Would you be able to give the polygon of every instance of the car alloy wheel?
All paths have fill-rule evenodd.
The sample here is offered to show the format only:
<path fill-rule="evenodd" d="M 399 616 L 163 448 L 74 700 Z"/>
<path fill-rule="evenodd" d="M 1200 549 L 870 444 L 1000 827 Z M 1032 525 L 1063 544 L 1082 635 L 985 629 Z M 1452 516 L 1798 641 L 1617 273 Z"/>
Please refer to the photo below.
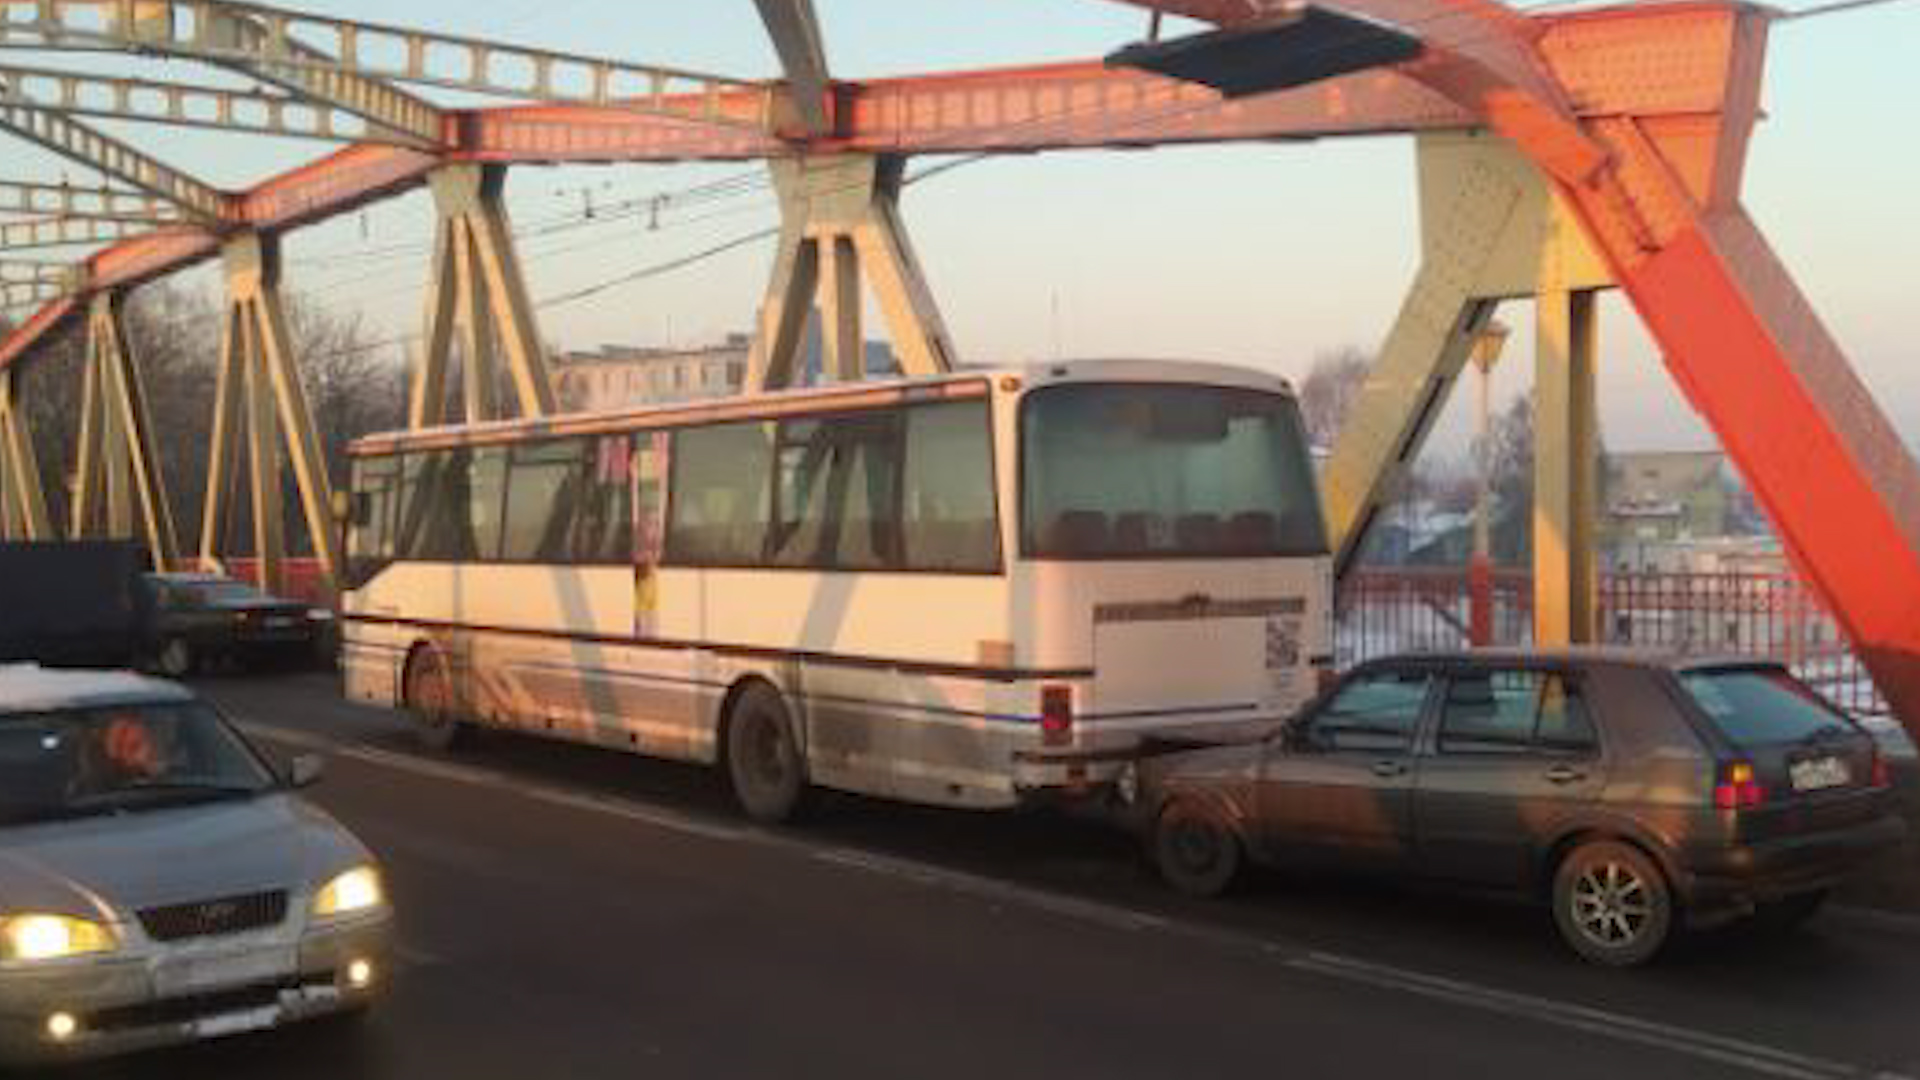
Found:
<path fill-rule="evenodd" d="M 1650 960 L 1665 944 L 1675 920 L 1671 893 L 1658 866 L 1641 851 L 1621 842 L 1602 841 L 1583 844 L 1564 859 L 1556 875 L 1554 895 L 1555 919 L 1566 942 L 1586 960 L 1611 966 L 1633 966 Z"/>
<path fill-rule="evenodd" d="M 1628 946 L 1640 939 L 1653 915 L 1648 886 L 1630 867 L 1610 861 L 1590 867 L 1576 881 L 1574 887 L 1575 918 L 1582 933 L 1594 942 L 1609 947 Z"/>
<path fill-rule="evenodd" d="M 1163 878 L 1178 891 L 1192 896 L 1213 897 L 1226 892 L 1238 877 L 1242 858 L 1240 841 L 1234 830 L 1215 813 L 1190 799 L 1177 798 L 1164 808 L 1156 820 L 1151 839 L 1151 857 Z"/>

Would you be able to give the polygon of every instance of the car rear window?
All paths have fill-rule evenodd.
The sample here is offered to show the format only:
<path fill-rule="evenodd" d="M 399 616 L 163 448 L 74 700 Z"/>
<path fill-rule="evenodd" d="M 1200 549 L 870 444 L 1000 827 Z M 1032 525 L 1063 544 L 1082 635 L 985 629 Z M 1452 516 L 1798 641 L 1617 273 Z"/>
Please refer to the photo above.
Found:
<path fill-rule="evenodd" d="M 1729 740 L 1741 747 L 1796 742 L 1824 729 L 1849 729 L 1853 726 L 1843 716 L 1790 674 L 1776 669 L 1727 669 L 1685 673 L 1680 678 L 1688 693 Z"/>

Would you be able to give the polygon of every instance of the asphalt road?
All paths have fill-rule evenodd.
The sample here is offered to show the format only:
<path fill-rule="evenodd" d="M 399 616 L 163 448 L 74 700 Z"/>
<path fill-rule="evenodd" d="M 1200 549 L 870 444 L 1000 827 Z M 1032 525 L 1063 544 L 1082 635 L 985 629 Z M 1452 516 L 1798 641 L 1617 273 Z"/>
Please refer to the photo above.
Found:
<path fill-rule="evenodd" d="M 364 1027 L 273 1033 L 84 1070 L 84 1076 L 531 1078 L 825 1076 L 856 1077 L 1187 1077 L 1265 1075 L 1377 1077 L 1920 1077 L 1920 926 L 1834 914 L 1787 942 L 1727 934 L 1692 941 L 1654 969 L 1621 973 L 1584 967 L 1559 948 L 1545 914 L 1521 907 L 1371 884 L 1266 878 L 1227 902 L 1195 903 L 1169 896 L 1141 870 L 1126 839 L 1095 823 L 1048 815 L 951 814 L 850 798 L 824 799 L 805 826 L 769 832 L 741 823 L 705 771 L 494 734 L 451 759 L 417 754 L 398 716 L 343 703 L 327 677 L 211 680 L 202 687 L 279 754 L 325 750 L 330 772 L 312 796 L 357 831 L 383 858 L 401 918 L 402 952 L 389 997 Z"/>

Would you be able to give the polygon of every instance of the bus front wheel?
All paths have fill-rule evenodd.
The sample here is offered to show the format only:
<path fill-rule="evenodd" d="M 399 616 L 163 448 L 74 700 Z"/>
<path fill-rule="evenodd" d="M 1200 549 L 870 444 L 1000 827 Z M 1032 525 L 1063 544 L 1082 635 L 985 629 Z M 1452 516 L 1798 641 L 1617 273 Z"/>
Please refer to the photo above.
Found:
<path fill-rule="evenodd" d="M 807 785 L 804 760 L 790 716 L 778 692 L 766 684 L 756 683 L 745 688 L 736 699 L 728 715 L 724 748 L 724 766 L 736 802 L 751 819 L 767 823 L 780 823 L 793 819 L 801 808 Z"/>
<path fill-rule="evenodd" d="M 451 672 L 442 653 L 436 648 L 426 646 L 417 649 L 407 664 L 404 683 L 406 704 L 413 718 L 415 737 L 424 748 L 437 752 L 447 752 L 457 747 L 466 728 L 459 718 Z"/>

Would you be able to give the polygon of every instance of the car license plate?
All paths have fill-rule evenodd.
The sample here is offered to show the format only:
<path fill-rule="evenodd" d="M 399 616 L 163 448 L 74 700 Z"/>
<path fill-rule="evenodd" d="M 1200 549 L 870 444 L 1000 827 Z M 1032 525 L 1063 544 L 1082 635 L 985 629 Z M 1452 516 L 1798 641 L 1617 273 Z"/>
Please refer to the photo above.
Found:
<path fill-rule="evenodd" d="M 270 981 L 291 975 L 297 969 L 297 959 L 292 948 L 278 947 L 242 952 L 180 957 L 163 961 L 155 972 L 155 987 L 162 996 L 177 996 L 213 989 Z"/>
<path fill-rule="evenodd" d="M 279 1006 L 273 1005 L 246 1010 L 209 1016 L 189 1023 L 189 1031 L 193 1036 L 201 1038 L 214 1038 L 272 1028 L 280 1019 L 282 1012 Z"/>
<path fill-rule="evenodd" d="M 1845 761 L 1836 757 L 1824 757 L 1796 762 L 1790 765 L 1789 770 L 1792 785 L 1796 791 L 1812 791 L 1844 786 L 1852 781 L 1851 769 Z"/>
<path fill-rule="evenodd" d="M 294 621 L 289 617 L 271 617 L 266 619 L 264 625 L 270 629 L 285 629 L 290 628 L 294 625 Z"/>

